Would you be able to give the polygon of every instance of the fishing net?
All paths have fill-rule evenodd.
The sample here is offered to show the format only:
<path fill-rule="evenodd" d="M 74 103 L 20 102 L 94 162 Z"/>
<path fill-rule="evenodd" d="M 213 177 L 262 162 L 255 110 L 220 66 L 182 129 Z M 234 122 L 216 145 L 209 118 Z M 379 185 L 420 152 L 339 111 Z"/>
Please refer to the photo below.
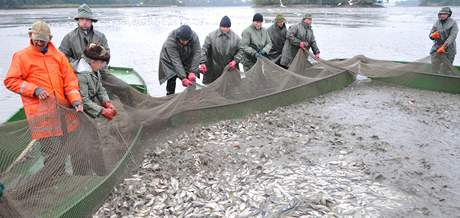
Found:
<path fill-rule="evenodd" d="M 425 58 L 412 63 L 399 63 L 370 59 L 363 56 L 357 56 L 350 59 L 325 61 L 325 60 L 312 61 L 307 53 L 300 50 L 288 70 L 282 68 L 265 59 L 259 59 L 255 66 L 247 72 L 233 71 L 225 71 L 220 78 L 206 87 L 194 86 L 179 94 L 157 98 L 142 94 L 132 88 L 120 87 L 120 81 L 105 81 L 104 85 L 120 114 L 111 123 L 101 118 L 93 119 L 82 113 L 77 113 L 70 109 L 58 106 L 53 98 L 41 102 L 38 115 L 27 120 L 5 124 L 0 127 L 0 180 L 7 188 L 0 202 L 0 216 L 11 217 L 17 216 L 30 217 L 74 217 L 87 216 L 102 203 L 112 189 L 123 177 L 126 172 L 140 165 L 144 150 L 153 147 L 161 141 L 176 136 L 178 129 L 183 130 L 194 124 L 234 118 L 291 104 L 335 90 L 339 90 L 353 82 L 358 73 L 373 79 L 419 88 L 456 93 L 460 93 L 460 78 L 457 69 L 444 60 L 442 56 Z"/>

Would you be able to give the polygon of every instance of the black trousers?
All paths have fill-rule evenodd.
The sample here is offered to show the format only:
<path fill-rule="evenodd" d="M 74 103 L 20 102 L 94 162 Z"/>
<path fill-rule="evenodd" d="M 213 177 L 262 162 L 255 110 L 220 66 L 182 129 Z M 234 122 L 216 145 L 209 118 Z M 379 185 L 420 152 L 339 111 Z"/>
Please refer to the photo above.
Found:
<path fill-rule="evenodd" d="M 167 81 L 166 91 L 167 95 L 170 95 L 175 94 L 176 84 L 176 79 L 179 77 L 175 76 L 173 77 Z"/>

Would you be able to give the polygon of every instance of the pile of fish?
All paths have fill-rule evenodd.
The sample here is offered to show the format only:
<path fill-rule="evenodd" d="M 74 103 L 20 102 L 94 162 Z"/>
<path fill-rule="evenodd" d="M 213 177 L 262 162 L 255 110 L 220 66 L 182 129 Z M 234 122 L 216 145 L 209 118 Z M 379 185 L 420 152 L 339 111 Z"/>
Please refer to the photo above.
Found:
<path fill-rule="evenodd" d="M 345 143 L 341 137 L 340 124 L 325 124 L 324 117 L 307 113 L 299 114 L 301 104 L 250 116 L 243 119 L 220 122 L 201 127 L 196 127 L 147 152 L 141 165 L 135 174 L 127 178 L 115 188 L 105 203 L 93 216 L 98 217 L 247 217 L 280 217 L 357 216 L 376 217 L 383 216 L 389 211 L 400 208 L 410 197 L 400 191 L 378 182 L 379 177 L 369 174 L 364 162 L 356 162 L 347 156 L 353 152 L 353 147 Z"/>

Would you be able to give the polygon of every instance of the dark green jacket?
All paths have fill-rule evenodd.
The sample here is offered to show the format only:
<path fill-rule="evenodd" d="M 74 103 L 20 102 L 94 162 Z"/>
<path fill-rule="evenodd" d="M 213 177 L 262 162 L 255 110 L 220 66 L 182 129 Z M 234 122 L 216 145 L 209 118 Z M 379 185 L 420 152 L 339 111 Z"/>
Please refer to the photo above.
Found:
<path fill-rule="evenodd" d="M 167 39 L 163 45 L 160 55 L 159 66 L 159 80 L 161 84 L 170 79 L 176 76 L 181 79 L 186 78 L 188 72 L 193 72 L 198 76 L 199 76 L 198 70 L 200 62 L 201 52 L 201 48 L 199 39 L 196 33 L 193 32 L 192 40 L 185 46 L 179 43 L 179 41 L 176 37 L 176 29 L 170 33 Z"/>
<path fill-rule="evenodd" d="M 92 28 L 85 33 L 81 28 L 78 27 L 72 31 L 65 36 L 62 41 L 60 45 L 59 50 L 65 54 L 75 71 L 76 65 L 80 59 L 83 55 L 83 51 L 86 49 L 89 44 L 94 43 L 99 44 L 105 48 L 109 52 L 110 52 L 106 37 L 103 33 L 97 31 Z"/>
<path fill-rule="evenodd" d="M 447 47 L 446 52 L 450 55 L 455 55 L 456 53 L 456 40 L 458 33 L 459 30 L 456 21 L 451 18 L 448 18 L 447 20 L 443 22 L 439 20 L 434 24 L 431 30 L 430 35 L 435 32 L 437 31 L 441 34 L 441 38 L 437 40 L 435 40 L 434 44 L 431 50 L 431 54 L 435 52 L 440 47 L 445 43 Z"/>
<path fill-rule="evenodd" d="M 251 25 L 245 29 L 242 33 L 241 48 L 243 52 L 243 65 L 245 65 L 245 68 L 250 68 L 256 63 L 257 59 L 256 55 L 257 51 L 262 50 L 268 54 L 272 47 L 272 43 L 269 36 L 268 31 L 264 28 L 257 30 L 254 25 Z"/>
<path fill-rule="evenodd" d="M 321 53 L 317 45 L 313 31 L 311 27 L 302 22 L 297 24 L 289 27 L 287 34 L 287 39 L 283 49 L 283 52 L 281 60 L 281 64 L 288 67 L 292 62 L 300 47 L 300 42 L 304 41 L 307 49 L 308 50 L 311 48 L 314 54 Z"/>
<path fill-rule="evenodd" d="M 102 84 L 100 72 L 93 72 L 91 68 L 83 57 L 78 63 L 76 68 L 77 76 L 79 81 L 80 91 L 82 98 L 84 110 L 87 114 L 94 118 L 98 117 L 102 111 L 103 108 L 102 105 L 105 102 L 110 101 L 107 93 L 105 89 Z"/>
<path fill-rule="evenodd" d="M 203 83 L 207 84 L 211 83 L 221 76 L 224 69 L 230 61 L 234 60 L 239 63 L 241 61 L 240 42 L 241 40 L 239 36 L 232 31 L 228 33 L 224 33 L 219 29 L 210 33 L 206 38 L 201 51 L 201 63 L 205 63 L 208 68 L 208 72 L 204 76 Z"/>
<path fill-rule="evenodd" d="M 267 29 L 272 43 L 272 47 L 269 53 L 268 52 L 269 59 L 276 63 L 280 61 L 284 45 L 286 41 L 287 29 L 285 24 L 282 28 L 279 28 L 275 23 Z"/>

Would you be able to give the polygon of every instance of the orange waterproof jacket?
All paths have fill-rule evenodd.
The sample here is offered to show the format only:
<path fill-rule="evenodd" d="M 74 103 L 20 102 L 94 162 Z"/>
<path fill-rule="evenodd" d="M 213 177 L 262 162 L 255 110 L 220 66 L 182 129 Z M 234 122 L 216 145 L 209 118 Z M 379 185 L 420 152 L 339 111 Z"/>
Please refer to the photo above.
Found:
<path fill-rule="evenodd" d="M 59 116 L 52 119 L 41 119 L 36 117 L 46 114 L 57 114 L 57 104 L 53 107 L 48 104 L 43 104 L 34 94 L 35 88 L 40 87 L 50 94 L 50 98 L 58 102 L 55 102 L 66 107 L 70 107 L 72 102 L 81 101 L 81 97 L 79 91 L 78 80 L 65 55 L 58 51 L 51 42 L 48 45 L 48 51 L 44 54 L 39 51 L 32 45 L 14 54 L 12 62 L 4 82 L 5 86 L 10 90 L 21 95 L 25 113 L 32 131 L 32 138 L 37 139 L 46 137 L 63 135 Z M 67 113 L 66 116 L 67 131 L 74 131 L 78 126 L 78 121 L 75 115 L 71 116 Z M 43 105 L 48 105 L 47 111 L 43 111 Z M 31 127 L 31 120 L 36 120 Z"/>

